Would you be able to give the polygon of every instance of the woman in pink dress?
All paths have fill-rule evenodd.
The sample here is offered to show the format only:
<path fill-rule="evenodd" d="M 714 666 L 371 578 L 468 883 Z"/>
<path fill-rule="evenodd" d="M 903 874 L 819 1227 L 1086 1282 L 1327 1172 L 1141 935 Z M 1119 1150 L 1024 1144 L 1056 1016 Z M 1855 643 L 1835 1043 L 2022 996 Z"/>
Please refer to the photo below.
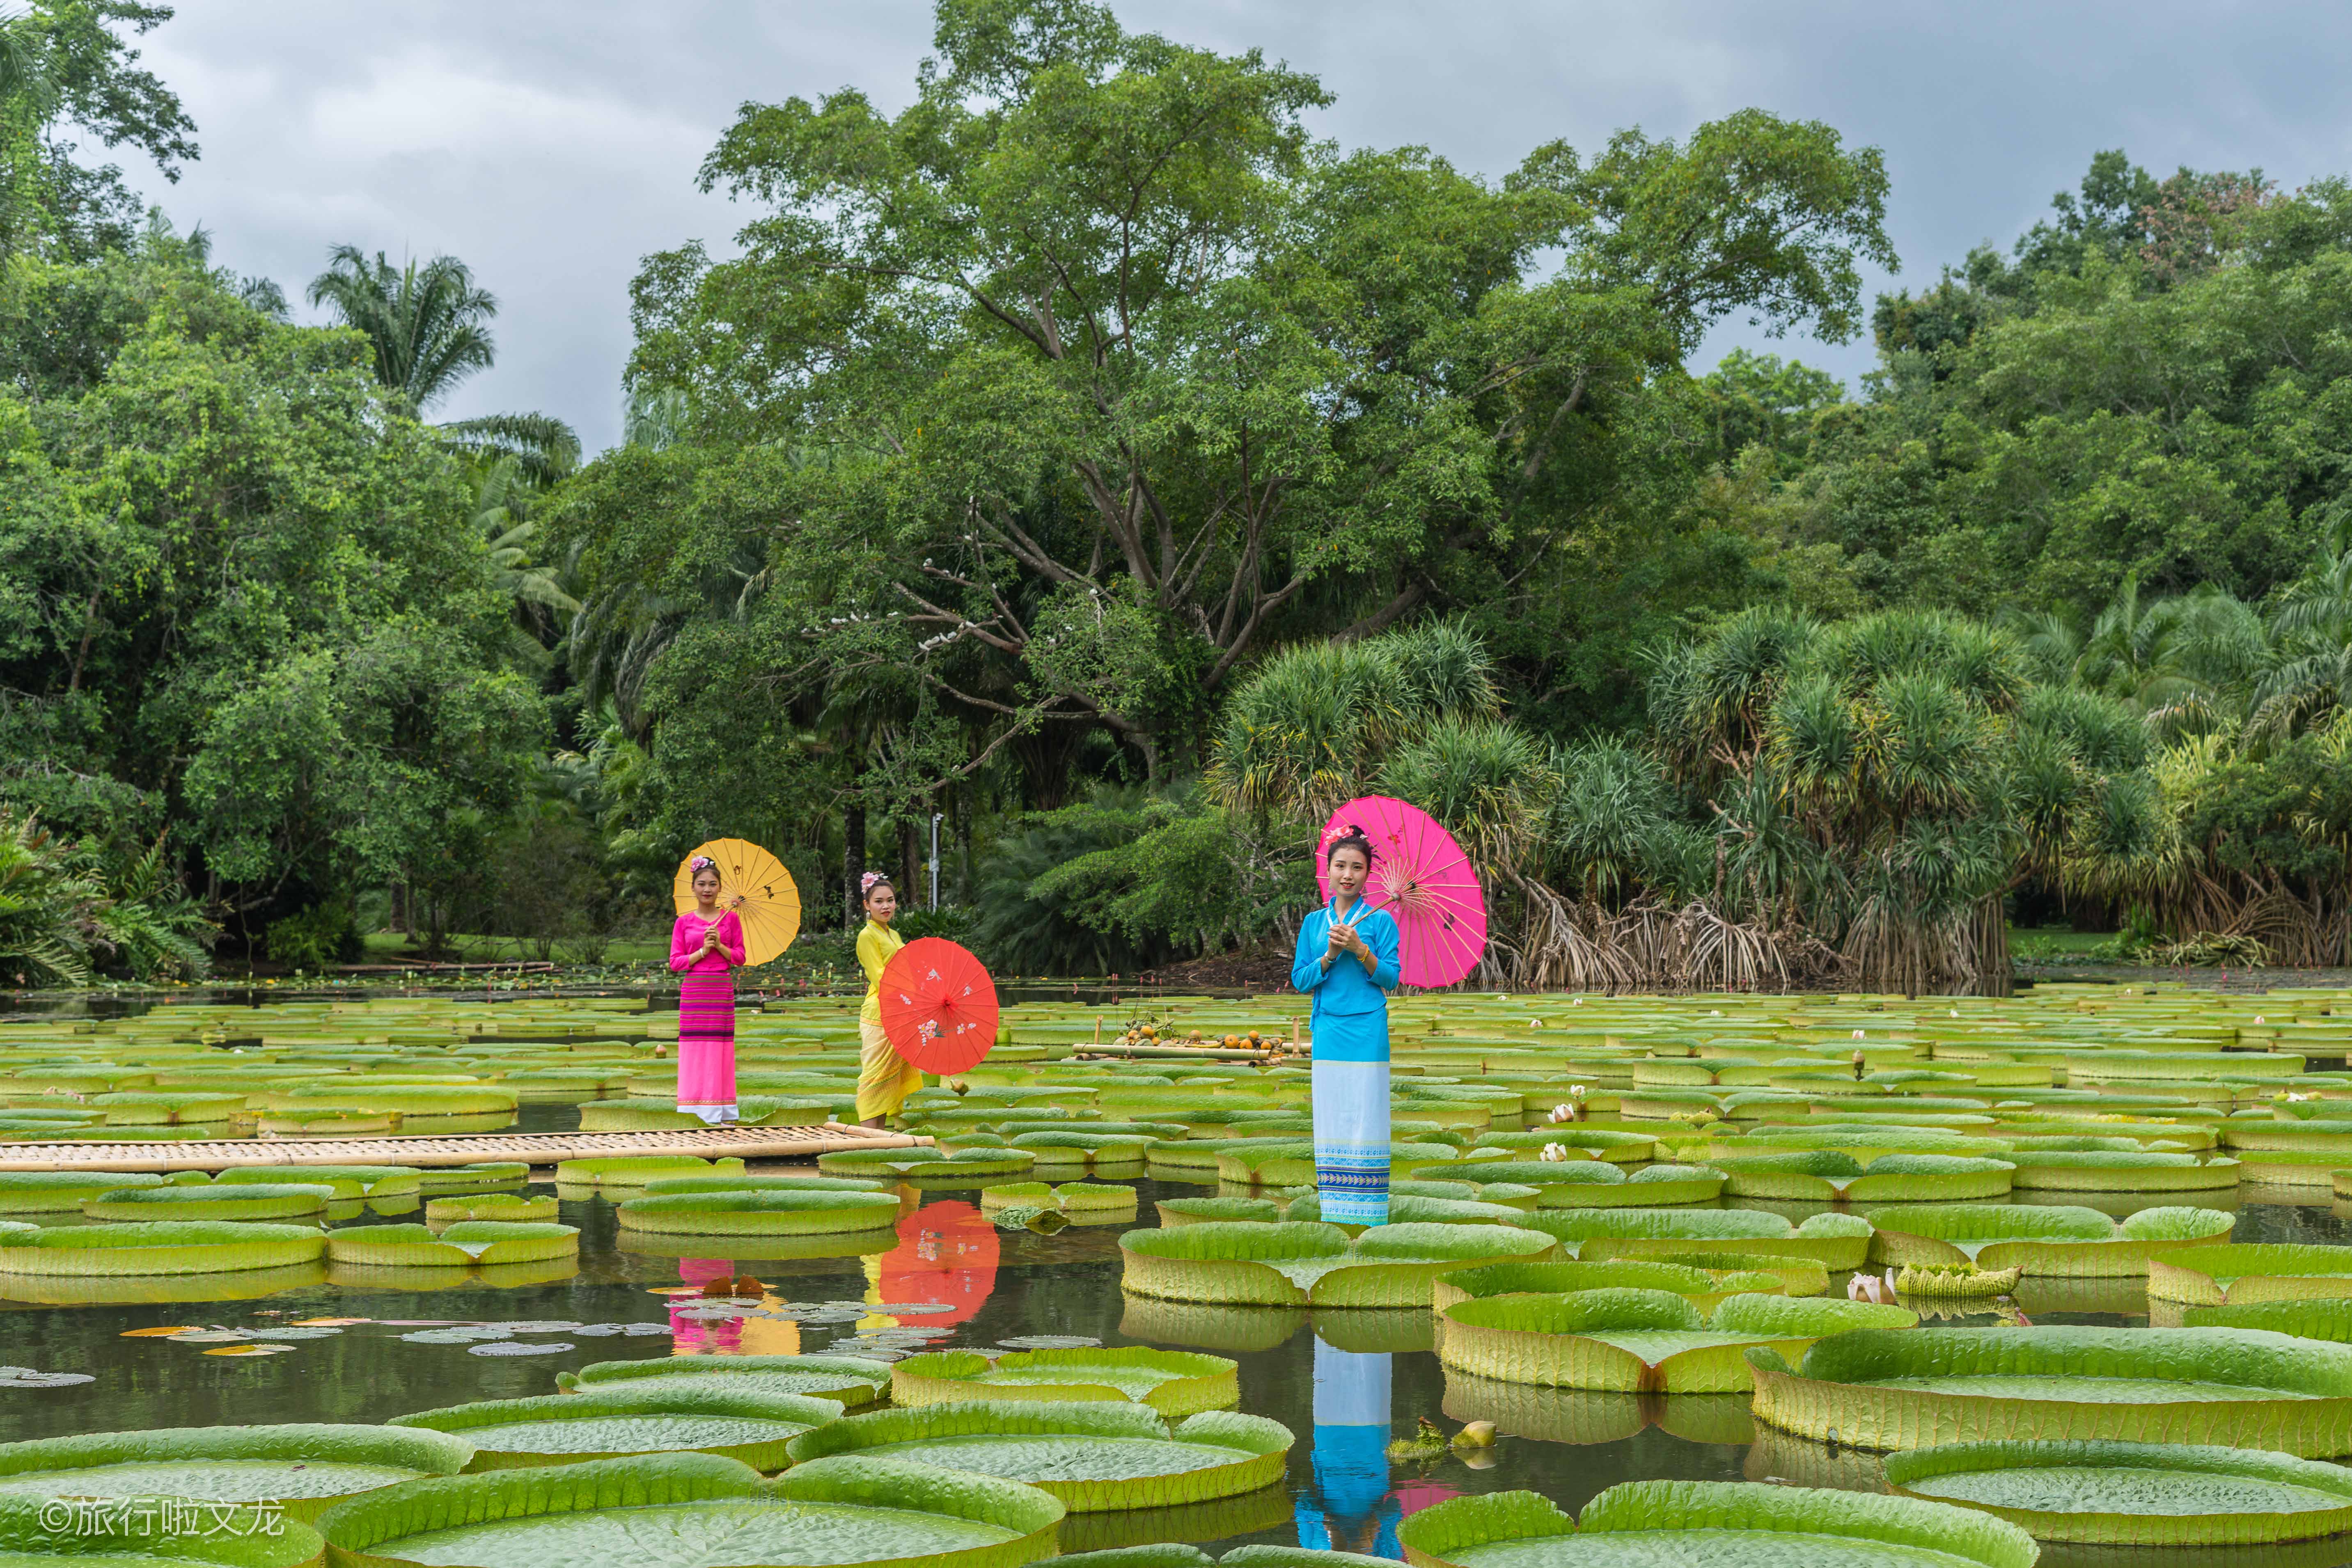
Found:
<path fill-rule="evenodd" d="M 677 1108 L 711 1125 L 737 1121 L 732 967 L 745 962 L 744 936 L 738 914 L 719 907 L 721 876 L 714 860 L 698 855 L 691 862 L 691 885 L 698 909 L 679 917 L 674 928 L 669 968 L 681 975 Z"/>

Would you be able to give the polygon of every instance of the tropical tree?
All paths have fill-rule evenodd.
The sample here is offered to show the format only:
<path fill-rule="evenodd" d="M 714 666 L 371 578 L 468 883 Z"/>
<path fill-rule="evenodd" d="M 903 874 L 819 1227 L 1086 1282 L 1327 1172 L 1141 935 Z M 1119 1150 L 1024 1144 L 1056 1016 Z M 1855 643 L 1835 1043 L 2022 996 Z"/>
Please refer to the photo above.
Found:
<path fill-rule="evenodd" d="M 2326 539 L 2303 574 L 2281 589 L 2274 598 L 2268 624 L 2274 647 L 2272 667 L 2263 673 L 2255 690 L 2247 726 L 2254 734 L 2284 738 L 2352 705 L 2352 506 L 2337 505 L 2328 517 Z"/>
<path fill-rule="evenodd" d="M 86 847 L 60 839 L 32 817 L 0 805 L 0 981 L 21 985 L 87 984 L 100 970 L 113 970 L 144 980 L 200 977 L 210 968 L 206 944 L 214 930 L 182 886 L 159 843 L 110 864 Z"/>
<path fill-rule="evenodd" d="M 469 377 L 495 363 L 495 342 L 488 325 L 499 310 L 496 296 L 478 285 L 465 262 L 448 255 L 395 265 L 380 250 L 372 258 L 357 247 L 344 243 L 331 250 L 329 267 L 310 283 L 307 299 L 368 339 L 376 379 L 412 416 L 421 417 Z M 558 479 L 576 466 L 581 453 L 577 437 L 564 422 L 541 414 L 499 414 L 441 426 L 445 437 L 461 449 L 492 458 L 511 458 L 535 482 Z"/>
<path fill-rule="evenodd" d="M 458 258 L 444 255 L 395 266 L 381 250 L 371 259 L 359 247 L 345 243 L 331 249 L 329 268 L 312 279 L 306 295 L 312 305 L 325 305 L 341 323 L 364 333 L 370 342 L 376 380 L 420 416 L 448 395 L 464 380 L 495 363 L 495 345 L 487 325 L 499 310 L 496 297 L 475 284 L 469 268 Z"/>
<path fill-rule="evenodd" d="M 638 281 L 632 385 L 683 390 L 707 477 L 692 510 L 757 543 L 777 603 L 771 641 L 803 665 L 872 656 L 862 633 L 836 653 L 832 628 L 893 620 L 896 658 L 959 714 L 1023 731 L 1057 723 L 1108 730 L 1153 778 L 1192 772 L 1216 701 L 1269 651 L 1314 636 L 1370 637 L 1428 605 L 1492 604 L 1559 544 L 1599 527 L 1629 475 L 1674 472 L 1686 450 L 1651 414 L 1687 344 L 1729 310 L 1838 334 L 1853 324 L 1856 252 L 1884 256 L 1882 167 L 1825 127 L 1745 112 L 1675 142 L 1627 132 L 1591 160 L 1555 144 L 1496 187 L 1420 151 L 1341 153 L 1310 138 L 1305 118 L 1328 100 L 1315 79 L 1252 53 L 1227 57 L 1122 30 L 1108 6 L 1068 0 L 943 0 L 913 104 L 887 117 L 860 92 L 747 108 L 703 166 L 702 183 L 761 208 L 727 261 L 692 245 L 652 258 Z M 786 447 L 826 454 L 786 478 L 771 454 Z M 683 508 L 660 554 L 691 553 Z M 625 526 L 583 510 L 583 531 Z"/>
<path fill-rule="evenodd" d="M 563 625 L 582 609 L 581 603 L 565 591 L 557 569 L 532 563 L 529 548 L 541 525 L 530 514 L 541 490 L 521 458 L 509 454 L 478 465 L 473 506 L 474 523 L 484 540 L 498 588 L 514 601 L 520 630 L 528 636 L 531 661 L 545 662 L 547 645 L 554 641 Z"/>
<path fill-rule="evenodd" d="M 1990 627 L 1934 613 L 1885 613 L 1828 626 L 1758 610 L 1662 659 L 1651 692 L 1664 749 L 1692 799 L 1706 803 L 1717 853 L 1714 888 L 1705 895 L 1736 914 L 1804 928 L 1833 946 L 1855 984 L 1906 991 L 2004 986 L 2008 969 L 2002 899 L 2030 875 L 2060 876 L 2074 856 L 2105 848 L 2104 874 L 2115 877 L 2133 841 L 2117 823 L 2104 840 L 2088 837 L 2084 821 L 2136 801 L 2143 826 L 2154 808 L 2147 793 L 2122 782 L 2144 763 L 2147 740 L 2134 715 L 2109 698 L 2035 689 L 2028 659 L 2014 639 Z"/>
<path fill-rule="evenodd" d="M 439 440 L 388 403 L 355 336 L 290 326 L 252 308 L 187 245 L 159 237 L 96 266 L 21 258 L 13 278 L 20 316 L 0 338 L 8 366 L 0 410 L 11 500 L 0 517 L 0 683 L 16 695 L 0 712 L 0 797 L 77 843 L 104 844 L 117 863 L 165 838 L 168 862 L 247 933 L 341 893 L 421 876 L 457 812 L 504 813 L 525 782 L 549 719 L 535 685 L 509 669 L 510 595 L 500 594 L 460 468 Z"/>

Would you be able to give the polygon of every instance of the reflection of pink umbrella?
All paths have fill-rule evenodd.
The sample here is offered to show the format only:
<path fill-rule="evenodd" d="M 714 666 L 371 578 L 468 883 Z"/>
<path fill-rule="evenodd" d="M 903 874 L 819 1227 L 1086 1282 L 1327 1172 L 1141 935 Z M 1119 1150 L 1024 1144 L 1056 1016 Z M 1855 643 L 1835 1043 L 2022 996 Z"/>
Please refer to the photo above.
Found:
<path fill-rule="evenodd" d="M 1389 796 L 1366 796 L 1343 804 L 1323 828 L 1317 855 L 1317 879 L 1327 901 L 1330 893 L 1322 850 L 1353 827 L 1360 827 L 1375 846 L 1376 856 L 1364 898 L 1374 909 L 1386 909 L 1398 922 L 1401 937 L 1401 977 L 1404 984 L 1423 987 L 1451 985 L 1470 975 L 1483 954 L 1487 930 L 1483 893 L 1467 857 L 1443 826 L 1417 807 Z"/>

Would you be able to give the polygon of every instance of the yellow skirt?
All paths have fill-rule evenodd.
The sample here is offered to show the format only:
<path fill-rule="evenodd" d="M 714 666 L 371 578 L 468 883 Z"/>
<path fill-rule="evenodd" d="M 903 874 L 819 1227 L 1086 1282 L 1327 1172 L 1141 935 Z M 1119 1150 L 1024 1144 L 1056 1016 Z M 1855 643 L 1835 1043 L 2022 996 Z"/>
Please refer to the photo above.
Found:
<path fill-rule="evenodd" d="M 896 1114 L 909 1093 L 921 1086 L 921 1071 L 900 1057 L 891 1046 L 881 1025 L 860 1020 L 859 1028 L 861 1042 L 861 1066 L 856 1092 L 856 1117 L 860 1121 Z"/>

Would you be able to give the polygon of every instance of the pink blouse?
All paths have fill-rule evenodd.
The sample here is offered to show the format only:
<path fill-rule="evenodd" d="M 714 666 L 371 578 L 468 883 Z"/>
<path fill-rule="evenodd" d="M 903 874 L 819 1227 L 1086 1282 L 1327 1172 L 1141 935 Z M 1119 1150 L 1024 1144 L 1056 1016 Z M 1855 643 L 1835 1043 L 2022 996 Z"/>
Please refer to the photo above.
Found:
<path fill-rule="evenodd" d="M 674 926 L 669 968 L 677 973 L 724 974 L 731 965 L 740 965 L 745 960 L 744 939 L 740 919 L 733 910 L 723 911 L 715 923 L 719 938 L 720 953 L 703 952 L 704 936 L 712 924 L 695 912 L 680 916 Z"/>

